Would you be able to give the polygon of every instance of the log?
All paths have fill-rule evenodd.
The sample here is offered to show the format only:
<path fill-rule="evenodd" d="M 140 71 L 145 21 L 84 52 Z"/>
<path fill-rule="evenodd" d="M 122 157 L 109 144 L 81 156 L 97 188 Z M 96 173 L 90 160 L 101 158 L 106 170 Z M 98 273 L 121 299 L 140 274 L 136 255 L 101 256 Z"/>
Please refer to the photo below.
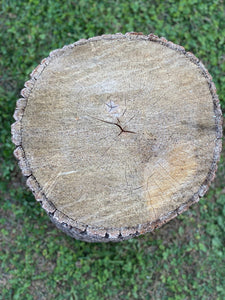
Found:
<path fill-rule="evenodd" d="M 221 151 L 222 125 L 222 115 L 215 86 L 210 75 L 200 60 L 180 46 L 151 34 L 147 36 L 132 32 L 125 34 L 104 35 L 77 42 L 54 51 L 32 72 L 30 80 L 26 82 L 14 114 L 15 122 L 12 126 L 12 139 L 16 147 L 14 154 L 31 190 L 56 226 L 74 238 L 91 242 L 121 241 L 154 230 L 183 212 L 205 194 L 215 175 Z"/>

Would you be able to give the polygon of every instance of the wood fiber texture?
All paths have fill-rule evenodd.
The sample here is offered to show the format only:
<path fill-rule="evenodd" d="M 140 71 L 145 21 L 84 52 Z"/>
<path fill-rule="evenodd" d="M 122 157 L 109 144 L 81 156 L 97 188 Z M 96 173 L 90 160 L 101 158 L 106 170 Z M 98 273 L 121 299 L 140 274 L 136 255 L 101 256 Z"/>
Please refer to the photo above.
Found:
<path fill-rule="evenodd" d="M 22 93 L 23 98 L 19 99 L 14 116 L 17 122 L 12 125 L 13 142 L 17 145 L 15 154 L 24 175 L 28 177 L 27 183 L 56 226 L 75 238 L 87 241 L 118 241 L 153 230 L 176 216 L 204 195 L 215 174 L 221 148 L 222 126 L 222 117 L 216 90 L 211 77 L 201 62 L 191 53 L 187 52 L 181 47 L 152 35 L 146 36 L 135 33 L 128 33 L 103 36 L 79 41 L 62 49 L 53 51 L 33 72 Z"/>

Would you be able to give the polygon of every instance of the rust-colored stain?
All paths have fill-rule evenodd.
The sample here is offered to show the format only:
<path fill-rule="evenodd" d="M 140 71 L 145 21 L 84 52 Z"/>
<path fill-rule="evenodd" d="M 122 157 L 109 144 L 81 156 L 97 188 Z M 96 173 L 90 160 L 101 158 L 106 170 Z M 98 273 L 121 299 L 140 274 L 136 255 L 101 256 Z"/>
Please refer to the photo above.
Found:
<path fill-rule="evenodd" d="M 178 193 L 183 188 L 187 187 L 188 183 L 192 181 L 191 180 L 196 172 L 197 168 L 197 163 L 195 157 L 193 156 L 194 150 L 194 146 L 190 144 L 186 143 L 181 143 L 176 145 L 166 154 L 164 158 L 153 162 L 149 162 L 146 166 L 144 172 L 145 194 L 147 206 L 149 211 L 152 218 L 157 219 L 163 211 L 164 206 L 174 206 L 176 203 L 176 199 L 178 199 L 181 194 Z"/>

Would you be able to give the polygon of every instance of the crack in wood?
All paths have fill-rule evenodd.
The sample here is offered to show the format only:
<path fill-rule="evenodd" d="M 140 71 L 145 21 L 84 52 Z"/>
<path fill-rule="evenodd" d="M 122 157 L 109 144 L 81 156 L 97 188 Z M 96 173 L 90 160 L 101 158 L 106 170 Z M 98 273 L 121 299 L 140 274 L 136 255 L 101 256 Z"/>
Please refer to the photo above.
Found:
<path fill-rule="evenodd" d="M 123 132 L 126 133 L 131 133 L 136 134 L 136 132 L 128 130 L 123 129 L 126 127 L 122 127 L 120 124 L 120 121 L 118 117 L 117 118 L 117 124 L 116 122 L 112 122 L 100 119 L 101 118 L 94 117 L 89 115 L 89 117 L 93 118 L 99 121 L 109 124 L 115 125 L 121 130 L 119 134 L 117 135 L 120 136 Z M 133 119 L 134 115 L 133 117 L 129 120 Z M 127 124 L 129 122 L 128 120 Z"/>

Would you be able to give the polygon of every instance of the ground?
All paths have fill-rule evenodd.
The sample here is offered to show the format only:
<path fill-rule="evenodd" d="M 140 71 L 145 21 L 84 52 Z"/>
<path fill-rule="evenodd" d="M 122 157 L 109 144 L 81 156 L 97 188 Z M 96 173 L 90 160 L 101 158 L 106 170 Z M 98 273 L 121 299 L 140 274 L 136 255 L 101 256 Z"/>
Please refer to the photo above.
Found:
<path fill-rule="evenodd" d="M 95 1 L 89 0 L 70 1 L 39 1 L 35 0 L 25 1 L 11 1 L 1 0 L 0 35 L 1 44 L 0 129 L 0 209 L 1 213 L 0 224 L 1 228 L 0 259 L 0 299 L 187 299 L 225 299 L 224 244 L 225 190 L 224 185 L 225 167 L 224 162 L 225 152 L 223 151 L 216 179 L 206 196 L 189 210 L 154 233 L 116 244 L 90 244 L 74 240 L 56 229 L 29 191 L 12 154 L 14 147 L 11 142 L 10 127 L 16 100 L 30 72 L 52 50 L 80 39 L 107 33 L 134 31 L 140 31 L 146 34 L 153 32 L 183 46 L 201 59 L 213 77 L 224 113 L 225 105 L 225 46 L 225 5 L 223 0 L 203 1 L 192 0 L 180 1 L 169 0 L 163 1 Z"/>

